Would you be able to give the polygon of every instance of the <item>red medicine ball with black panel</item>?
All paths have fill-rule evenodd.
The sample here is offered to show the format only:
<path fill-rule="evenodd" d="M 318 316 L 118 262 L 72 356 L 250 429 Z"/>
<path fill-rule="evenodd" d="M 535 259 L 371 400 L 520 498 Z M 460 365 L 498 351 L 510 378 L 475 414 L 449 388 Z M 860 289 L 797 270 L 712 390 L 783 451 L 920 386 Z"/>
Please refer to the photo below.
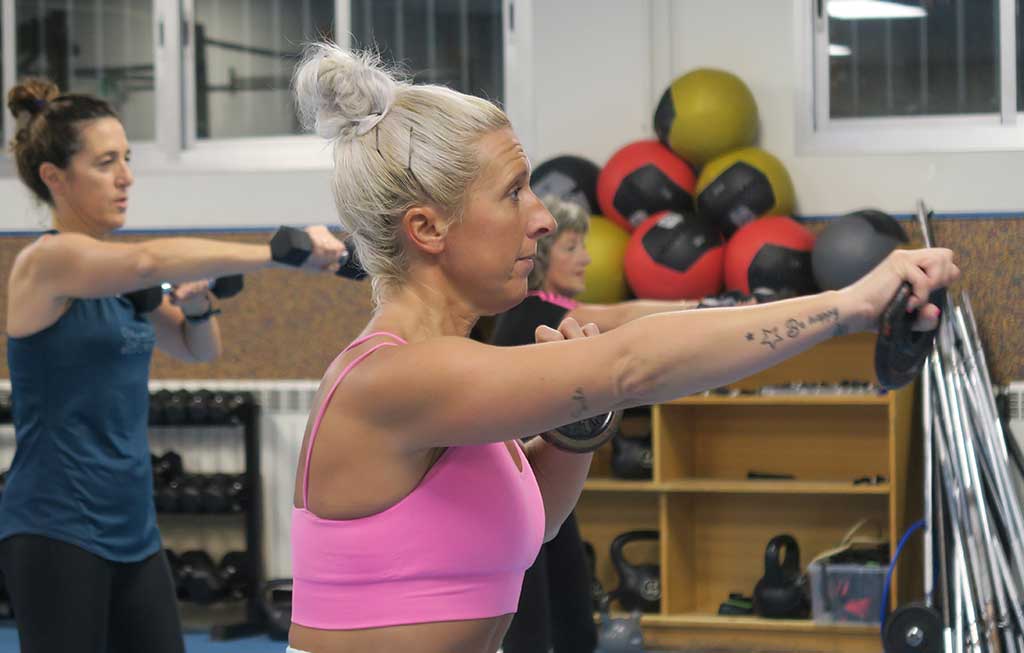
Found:
<path fill-rule="evenodd" d="M 597 185 L 598 202 L 604 216 L 631 232 L 656 212 L 667 210 L 681 212 L 692 211 L 696 178 L 690 165 L 657 140 L 646 140 L 630 144 L 613 154 L 599 175 Z"/>
<path fill-rule="evenodd" d="M 709 220 L 693 212 L 685 213 L 664 211 L 654 215 L 641 225 L 632 235 L 625 254 L 624 269 L 628 283 L 637 297 L 651 299 L 696 299 L 717 294 L 721 290 L 723 272 L 722 263 L 724 250 L 722 237 L 716 225 Z"/>
<path fill-rule="evenodd" d="M 780 298 L 810 294 L 818 291 L 812 272 L 811 255 L 815 239 L 812 233 L 790 217 L 780 216 L 769 216 L 749 222 L 736 231 L 725 247 L 724 264 L 726 289 L 749 295 L 758 289 L 770 289 Z"/>

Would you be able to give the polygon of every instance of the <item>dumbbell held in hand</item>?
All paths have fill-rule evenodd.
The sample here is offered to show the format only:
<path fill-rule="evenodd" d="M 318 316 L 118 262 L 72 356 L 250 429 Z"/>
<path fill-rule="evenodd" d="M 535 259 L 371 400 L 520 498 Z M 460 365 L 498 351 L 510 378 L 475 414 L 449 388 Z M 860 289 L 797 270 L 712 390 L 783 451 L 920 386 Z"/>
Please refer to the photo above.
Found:
<path fill-rule="evenodd" d="M 614 436 L 617 432 L 622 415 L 620 410 L 587 417 L 542 433 L 541 438 L 560 449 L 574 453 L 586 453 L 594 451 Z M 550 343 L 572 339 L 598 335 L 597 326 L 591 323 L 581 326 L 571 317 L 563 320 L 556 331 L 544 324 L 536 329 L 536 339 L 538 343 Z"/>
<path fill-rule="evenodd" d="M 147 314 L 157 309 L 163 301 L 163 295 L 174 292 L 174 285 L 167 283 L 123 294 L 123 296 L 131 302 L 137 314 L 142 315 Z M 219 299 L 225 299 L 235 296 L 244 289 L 244 275 L 231 275 L 214 279 L 209 282 L 209 291 Z"/>
<path fill-rule="evenodd" d="M 622 415 L 622 411 L 614 411 L 580 420 L 541 434 L 545 440 L 560 449 L 573 453 L 586 453 L 594 451 L 614 437 L 617 432 Z"/>
<path fill-rule="evenodd" d="M 275 262 L 294 267 L 302 266 L 315 250 L 312 238 L 308 232 L 302 229 L 282 225 L 274 235 L 270 242 L 272 258 Z M 336 275 L 357 280 L 367 277 L 359 262 L 353 240 L 350 236 L 344 242 L 346 250 L 337 261 L 339 266 Z"/>

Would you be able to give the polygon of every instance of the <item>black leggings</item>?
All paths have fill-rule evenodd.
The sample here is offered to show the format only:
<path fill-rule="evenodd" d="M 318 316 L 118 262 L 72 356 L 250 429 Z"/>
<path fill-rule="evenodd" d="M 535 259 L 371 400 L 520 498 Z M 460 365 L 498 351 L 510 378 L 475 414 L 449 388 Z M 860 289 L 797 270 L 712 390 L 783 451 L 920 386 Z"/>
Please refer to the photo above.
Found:
<path fill-rule="evenodd" d="M 554 539 L 543 545 L 536 561 L 526 572 L 518 608 L 504 640 L 503 649 L 505 653 L 546 653 L 552 649 L 555 653 L 594 653 L 597 642 L 590 588 L 591 579 L 575 514 L 571 513 Z"/>
<path fill-rule="evenodd" d="M 18 631 L 22 653 L 50 653 L 70 651 L 85 653 L 184 653 L 182 630 L 170 569 L 163 550 L 137 563 L 115 563 L 89 553 L 74 545 L 38 535 L 15 535 L 0 542 L 0 567 L 3 571 Z"/>

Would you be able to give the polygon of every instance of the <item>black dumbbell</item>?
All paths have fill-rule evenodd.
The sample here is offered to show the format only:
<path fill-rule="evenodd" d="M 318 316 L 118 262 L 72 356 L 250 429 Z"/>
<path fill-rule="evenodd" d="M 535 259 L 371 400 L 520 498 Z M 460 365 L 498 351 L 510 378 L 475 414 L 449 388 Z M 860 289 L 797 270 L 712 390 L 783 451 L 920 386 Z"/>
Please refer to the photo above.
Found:
<path fill-rule="evenodd" d="M 183 390 L 176 391 L 160 390 L 151 402 L 151 411 L 158 412 L 158 419 L 157 424 L 166 425 L 181 425 L 187 423 L 188 413 L 187 409 L 190 399 L 190 392 Z"/>
<path fill-rule="evenodd" d="M 245 552 L 233 551 L 225 554 L 218 567 L 218 572 L 227 596 L 236 599 L 243 598 L 249 594 L 249 577 L 248 570 L 249 558 Z"/>
<path fill-rule="evenodd" d="M 211 513 L 221 513 L 228 512 L 230 508 L 230 501 L 228 495 L 228 488 L 231 482 L 230 478 L 227 474 L 218 473 L 203 478 L 200 489 L 202 508 L 204 512 Z"/>
<path fill-rule="evenodd" d="M 228 397 L 222 392 L 212 391 L 207 398 L 207 417 L 210 424 L 223 424 L 229 422 L 231 417 L 231 410 L 228 404 Z"/>
<path fill-rule="evenodd" d="M 227 421 L 231 421 L 234 419 L 241 420 L 243 412 L 246 407 L 254 403 L 253 395 L 248 392 L 235 392 L 225 395 L 225 409 L 230 417 Z"/>
<path fill-rule="evenodd" d="M 243 474 L 239 474 L 229 478 L 226 494 L 228 499 L 228 508 L 230 512 L 244 512 L 248 506 L 248 488 L 247 477 Z"/>
<path fill-rule="evenodd" d="M 202 492 L 203 486 L 203 477 L 195 474 L 185 474 L 179 480 L 179 508 L 181 512 L 188 513 L 197 513 L 202 512 L 203 506 Z"/>
<path fill-rule="evenodd" d="M 13 422 L 13 405 L 10 393 L 0 394 L 0 422 L 5 423 Z"/>
<path fill-rule="evenodd" d="M 190 424 L 205 424 L 211 421 L 209 409 L 211 394 L 208 390 L 199 390 L 194 392 L 190 393 L 186 409 L 188 422 Z"/>
<path fill-rule="evenodd" d="M 174 478 L 154 485 L 154 501 L 157 511 L 163 513 L 172 513 L 181 511 L 181 487 L 179 478 Z"/>
<path fill-rule="evenodd" d="M 158 425 L 163 424 L 163 415 L 162 411 L 163 401 L 163 393 L 168 391 L 160 391 L 149 394 L 149 402 L 148 423 L 151 425 Z"/>
<path fill-rule="evenodd" d="M 169 451 L 159 456 L 151 456 L 153 464 L 153 472 L 154 482 L 167 482 L 182 475 L 183 471 L 183 464 L 180 455 L 173 451 Z"/>
<path fill-rule="evenodd" d="M 306 231 L 293 227 L 281 226 L 270 241 L 272 257 L 274 261 L 282 264 L 296 267 L 301 266 L 312 253 L 313 249 L 312 239 Z M 340 267 L 336 274 L 348 278 L 358 280 L 367 277 L 359 262 L 353 239 L 349 237 L 343 241 L 347 251 L 339 260 Z"/>
<path fill-rule="evenodd" d="M 225 595 L 225 588 L 216 566 L 207 552 L 199 550 L 191 550 L 181 554 L 183 588 L 184 594 L 187 599 L 202 605 L 207 605 L 222 599 Z"/>
<path fill-rule="evenodd" d="M 162 303 L 164 294 L 172 292 L 174 287 L 170 284 L 165 283 L 160 285 L 142 289 L 124 294 L 123 297 L 131 302 L 136 313 L 140 315 L 147 314 L 157 309 Z M 210 292 L 219 299 L 226 299 L 234 296 L 241 292 L 244 287 L 244 275 L 231 275 L 214 279 L 210 284 Z"/>

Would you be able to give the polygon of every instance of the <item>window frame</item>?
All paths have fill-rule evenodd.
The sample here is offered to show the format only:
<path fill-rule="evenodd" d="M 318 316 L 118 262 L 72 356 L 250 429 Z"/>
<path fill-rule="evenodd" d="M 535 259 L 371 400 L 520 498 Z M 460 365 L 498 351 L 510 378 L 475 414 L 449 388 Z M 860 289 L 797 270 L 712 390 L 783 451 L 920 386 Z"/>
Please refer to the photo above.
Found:
<path fill-rule="evenodd" d="M 188 173 L 205 170 L 230 172 L 328 170 L 332 165 L 330 151 L 321 138 L 311 135 L 290 135 L 213 139 L 197 139 L 196 134 L 194 61 L 195 52 L 191 37 L 194 26 L 195 0 L 153 0 L 155 131 L 153 140 L 132 142 L 134 170 L 144 172 Z M 532 61 L 530 57 L 532 0 L 502 0 L 504 90 L 506 110 L 528 141 L 533 128 L 531 80 Z M 3 65 L 0 69 L 0 80 L 5 98 L 16 78 L 16 31 L 15 0 L 0 0 L 0 17 L 2 21 Z M 351 0 L 334 0 L 335 30 L 340 46 L 350 45 Z M 5 151 L 0 157 L 0 174 L 14 174 L 9 153 Z M 4 135 L 13 134 L 15 122 L 9 111 L 3 110 Z"/>
<path fill-rule="evenodd" d="M 1015 0 L 998 0 L 1000 46 L 999 65 L 1001 111 L 997 113 L 855 118 L 830 118 L 829 107 L 827 0 L 798 0 L 794 4 L 794 23 L 797 49 L 796 150 L 799 154 L 910 154 L 916 153 L 1010 151 L 1024 149 L 1024 113 L 1017 109 Z"/>

